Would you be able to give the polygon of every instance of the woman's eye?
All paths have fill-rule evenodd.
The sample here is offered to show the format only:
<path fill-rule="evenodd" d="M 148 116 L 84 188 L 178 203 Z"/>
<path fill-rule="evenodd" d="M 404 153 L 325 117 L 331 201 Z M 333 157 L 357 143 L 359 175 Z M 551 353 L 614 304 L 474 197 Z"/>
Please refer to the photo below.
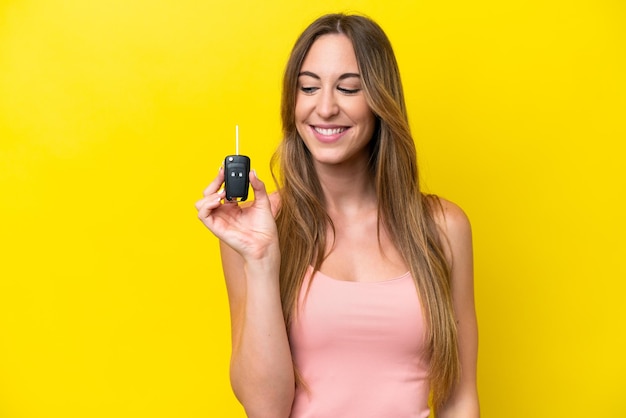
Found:
<path fill-rule="evenodd" d="M 354 94 L 358 93 L 361 89 L 359 88 L 355 89 L 351 89 L 340 87 L 336 88 L 342 93 L 347 94 Z"/>
<path fill-rule="evenodd" d="M 301 86 L 300 89 L 303 93 L 307 94 L 311 94 L 315 92 L 318 88 L 316 87 L 309 87 Z"/>

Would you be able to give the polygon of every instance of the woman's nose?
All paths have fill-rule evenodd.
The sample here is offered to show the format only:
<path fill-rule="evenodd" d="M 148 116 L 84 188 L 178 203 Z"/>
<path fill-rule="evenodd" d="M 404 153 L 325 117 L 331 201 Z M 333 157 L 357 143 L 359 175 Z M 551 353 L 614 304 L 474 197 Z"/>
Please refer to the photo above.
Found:
<path fill-rule="evenodd" d="M 339 107 L 333 90 L 329 90 L 322 92 L 318 97 L 319 99 L 317 105 L 317 113 L 322 117 L 326 119 L 333 117 L 339 113 Z"/>

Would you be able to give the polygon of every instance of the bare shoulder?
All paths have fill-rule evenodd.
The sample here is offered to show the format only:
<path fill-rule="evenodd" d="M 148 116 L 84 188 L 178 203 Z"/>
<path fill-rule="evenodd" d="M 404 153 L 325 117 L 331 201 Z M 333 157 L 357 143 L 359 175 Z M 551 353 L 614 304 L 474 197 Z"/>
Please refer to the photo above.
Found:
<path fill-rule="evenodd" d="M 471 225 L 468 217 L 461 207 L 450 201 L 440 197 L 431 197 L 431 207 L 433 211 L 434 219 L 440 229 L 447 234 L 450 239 L 452 235 L 462 234 L 471 234 Z"/>
<path fill-rule="evenodd" d="M 456 259 L 472 252 L 472 234 L 471 225 L 468 217 L 461 207 L 451 201 L 438 197 L 431 197 L 430 205 L 433 211 L 433 216 L 436 223 L 441 234 L 441 241 L 444 247 L 446 253 L 451 263 Z"/>

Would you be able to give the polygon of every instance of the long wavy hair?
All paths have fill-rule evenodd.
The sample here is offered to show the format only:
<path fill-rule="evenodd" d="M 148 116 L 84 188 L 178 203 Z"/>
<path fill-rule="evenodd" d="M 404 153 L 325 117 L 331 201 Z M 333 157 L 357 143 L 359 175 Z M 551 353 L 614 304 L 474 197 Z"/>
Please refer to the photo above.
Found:
<path fill-rule="evenodd" d="M 441 236 L 434 219 L 434 212 L 439 204 L 437 197 L 424 195 L 420 190 L 415 145 L 410 131 L 399 70 L 391 44 L 380 26 L 368 18 L 358 15 L 331 14 L 320 17 L 303 32 L 294 45 L 284 73 L 281 112 L 283 131 L 283 139 L 272 159 L 272 172 L 278 187 L 281 203 L 276 217 L 281 251 L 280 286 L 283 313 L 288 328 L 293 320 L 297 300 L 307 269 L 311 265 L 317 271 L 324 262 L 328 227 L 334 230 L 333 223 L 326 211 L 323 192 L 313 164 L 312 158 L 296 128 L 295 109 L 299 74 L 303 60 L 315 40 L 326 34 L 343 34 L 352 41 L 358 64 L 366 99 L 377 120 L 376 129 L 370 145 L 370 173 L 374 182 L 378 198 L 378 233 L 384 228 L 408 265 L 414 279 L 427 324 L 426 349 L 431 362 L 429 373 L 433 404 L 436 409 L 449 395 L 460 373 L 456 324 L 451 295 L 450 270 L 442 247 Z"/>

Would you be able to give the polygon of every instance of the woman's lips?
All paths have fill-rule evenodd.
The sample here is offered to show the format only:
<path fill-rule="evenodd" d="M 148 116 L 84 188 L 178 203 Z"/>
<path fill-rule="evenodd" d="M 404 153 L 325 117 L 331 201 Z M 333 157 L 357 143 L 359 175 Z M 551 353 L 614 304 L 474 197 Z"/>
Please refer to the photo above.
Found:
<path fill-rule="evenodd" d="M 330 143 L 336 141 L 344 135 L 349 129 L 348 127 L 327 127 L 310 125 L 314 136 L 320 141 L 326 143 Z"/>

